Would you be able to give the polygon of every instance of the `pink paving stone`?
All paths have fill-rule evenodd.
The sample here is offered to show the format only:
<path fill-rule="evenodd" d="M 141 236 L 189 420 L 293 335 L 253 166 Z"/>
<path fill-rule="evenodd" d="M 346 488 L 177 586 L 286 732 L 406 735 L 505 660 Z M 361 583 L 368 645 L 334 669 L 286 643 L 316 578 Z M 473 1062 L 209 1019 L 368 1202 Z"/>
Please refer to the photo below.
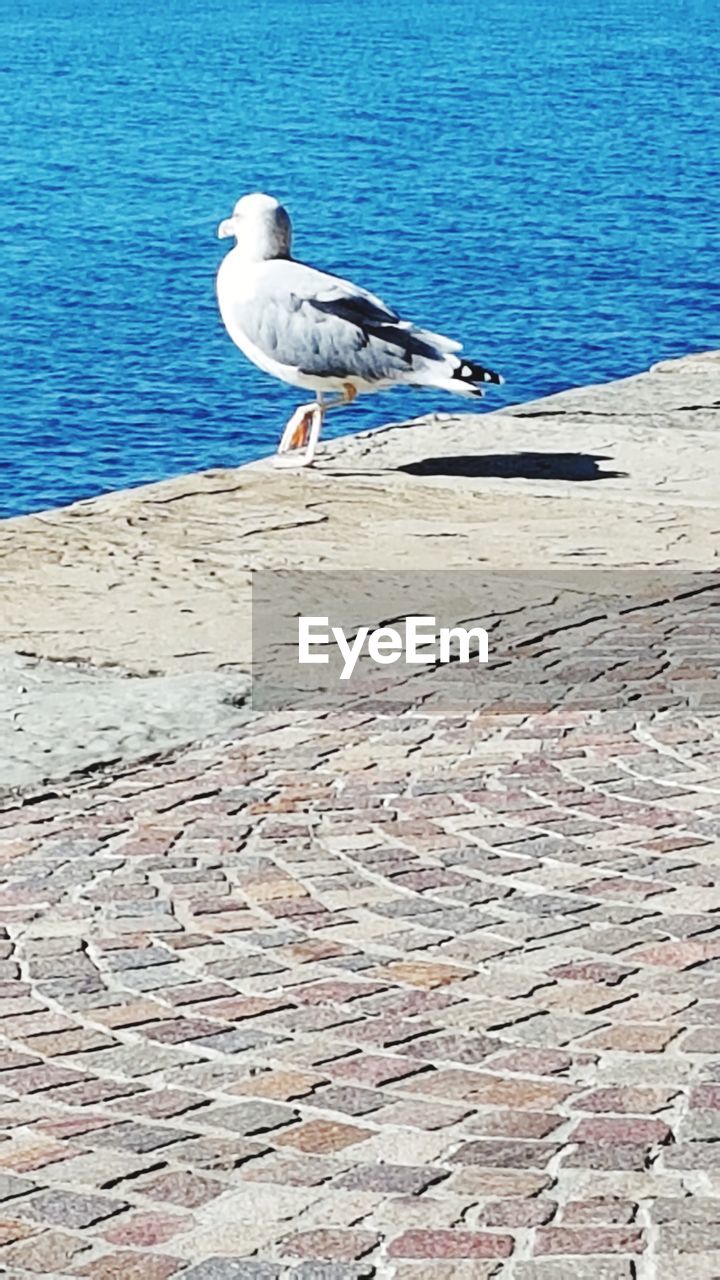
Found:
<path fill-rule="evenodd" d="M 599 1113 L 610 1113 L 633 1114 L 644 1116 L 650 1113 L 665 1109 L 679 1089 L 657 1089 L 631 1086 L 616 1086 L 597 1089 L 574 1101 L 573 1106 L 575 1110 Z"/>
<path fill-rule="evenodd" d="M 35 1065 L 39 1065 L 41 1061 L 37 1056 L 19 1052 L 12 1050 L 4 1050 L 0 1052 L 0 1072 L 4 1072 L 20 1068 L 29 1067 Z"/>
<path fill-rule="evenodd" d="M 28 1093 L 49 1089 L 59 1086 L 83 1081 L 84 1077 L 77 1071 L 63 1068 L 50 1064 L 41 1063 L 37 1066 L 28 1066 L 21 1069 L 4 1072 L 2 1076 L 2 1087 L 12 1092 L 17 1092 L 22 1096 Z"/>
<path fill-rule="evenodd" d="M 503 1052 L 486 1060 L 484 1067 L 490 1071 L 504 1071 L 526 1075 L 537 1075 L 541 1076 L 565 1073 L 572 1066 L 573 1058 L 568 1054 L 558 1050 L 528 1049 L 521 1049 Z"/>
<path fill-rule="evenodd" d="M 377 1086 L 418 1074 L 426 1069 L 425 1064 L 398 1057 L 387 1057 L 359 1054 L 347 1058 L 341 1059 L 325 1064 L 325 1069 L 333 1080 L 349 1080 L 365 1086 Z"/>
<path fill-rule="evenodd" d="M 468 1122 L 467 1130 L 474 1135 L 517 1138 L 540 1139 L 548 1136 L 567 1122 L 567 1117 L 558 1113 L 544 1113 L 520 1110 L 516 1111 L 507 1111 L 495 1110 L 484 1112 L 476 1112 Z"/>
<path fill-rule="evenodd" d="M 561 1212 L 562 1225 L 579 1224 L 628 1225 L 634 1221 L 637 1211 L 637 1204 L 615 1198 L 596 1198 L 582 1201 L 570 1201 L 563 1206 Z"/>
<path fill-rule="evenodd" d="M 632 898 L 645 898 L 656 894 L 672 892 L 673 885 L 660 882 L 653 882 L 619 876 L 605 879 L 596 880 L 588 884 L 578 887 L 577 892 L 595 897 L 611 896 L 621 898 L 625 896 Z"/>
<path fill-rule="evenodd" d="M 669 1126 L 661 1120 L 639 1119 L 629 1117 L 617 1118 L 605 1116 L 599 1118 L 583 1119 L 570 1134 L 569 1141 L 575 1142 L 606 1143 L 613 1145 L 651 1145 L 668 1142 L 672 1137 L 672 1132 Z"/>
<path fill-rule="evenodd" d="M 511 1236 L 483 1232 L 446 1230 L 414 1229 L 405 1232 L 390 1243 L 388 1253 L 389 1257 L 421 1260 L 426 1259 L 497 1258 L 509 1257 L 513 1253 L 514 1242 Z"/>
<path fill-rule="evenodd" d="M 636 968 L 625 967 L 599 961 L 586 961 L 556 966 L 549 971 L 550 976 L 560 979 L 584 982 L 595 982 L 610 986 L 616 985 L 635 972 Z"/>
<path fill-rule="evenodd" d="M 690 1106 L 694 1109 L 703 1109 L 716 1110 L 720 1109 L 720 1084 L 701 1084 L 692 1090 L 690 1096 Z"/>
<path fill-rule="evenodd" d="M 14 1243 L 28 1238 L 38 1233 L 40 1228 L 13 1219 L 3 1218 L 0 1222 L 0 1247 Z"/>
<path fill-rule="evenodd" d="M 185 1214 L 172 1215 L 163 1213 L 138 1211 L 129 1213 L 118 1219 L 103 1233 L 103 1238 L 114 1244 L 144 1247 L 152 1247 L 165 1242 L 192 1225 L 192 1218 Z"/>
<path fill-rule="evenodd" d="M 89 1280 L 163 1280 L 187 1268 L 187 1261 L 182 1259 L 155 1253 L 144 1253 L 126 1250 L 106 1254 L 68 1273 Z"/>
<path fill-rule="evenodd" d="M 94 1131 L 109 1126 L 115 1122 L 115 1117 L 111 1116 L 94 1115 L 90 1113 L 86 1115 L 59 1115 L 55 1118 L 42 1120 L 36 1126 L 36 1130 L 57 1138 L 71 1137 Z"/>
<path fill-rule="evenodd" d="M 156 1025 L 147 1025 L 142 1027 L 142 1034 L 149 1039 L 164 1044 L 178 1044 L 218 1033 L 230 1029 L 228 1025 L 198 1018 L 192 1019 L 181 1018 L 175 1021 L 164 1021 Z"/>
<path fill-rule="evenodd" d="M 283 1240 L 277 1248 L 282 1256 L 322 1261 L 352 1262 L 367 1255 L 378 1245 L 380 1237 L 374 1232 L 346 1229 L 318 1229 L 295 1234 Z"/>
<path fill-rule="evenodd" d="M 196 1012 L 209 1014 L 214 1018 L 232 1021 L 239 1021 L 251 1018 L 258 1018 L 265 1014 L 285 1009 L 291 1006 L 291 999 L 282 997 L 238 996 L 222 1000 L 201 1001 L 196 1006 Z"/>
<path fill-rule="evenodd" d="M 165 1119 L 181 1115 L 190 1110 L 196 1109 L 204 1102 L 204 1098 L 200 1095 L 178 1090 L 164 1089 L 158 1089 L 139 1097 L 135 1096 L 132 1105 L 133 1112 L 144 1117 Z M 127 1104 L 122 1101 L 113 1105 L 112 1111 L 127 1110 Z"/>
<path fill-rule="evenodd" d="M 362 997 L 379 993 L 385 989 L 385 984 L 370 982 L 346 982 L 339 980 L 326 980 L 303 986 L 293 987 L 292 992 L 293 999 L 298 1001 L 302 1004 L 323 1004 L 346 1003 Z"/>
<path fill-rule="evenodd" d="M 658 966 L 675 970 L 686 970 L 705 963 L 720 956 L 720 940 L 706 941 L 689 940 L 681 942 L 662 942 L 650 947 L 629 953 L 628 958 L 635 962 L 649 966 Z"/>
<path fill-rule="evenodd" d="M 615 1228 L 568 1228 L 551 1226 L 538 1228 L 535 1234 L 534 1251 L 535 1256 L 575 1254 L 583 1255 L 622 1254 L 641 1254 L 645 1247 L 642 1230 L 637 1229 Z"/>
<path fill-rule="evenodd" d="M 460 995 L 439 991 L 410 990 L 394 989 L 389 990 L 376 1001 L 371 998 L 363 1004 L 363 1007 L 373 1007 L 385 1016 L 397 1015 L 410 1017 L 419 1014 L 435 1012 L 459 1003 Z"/>

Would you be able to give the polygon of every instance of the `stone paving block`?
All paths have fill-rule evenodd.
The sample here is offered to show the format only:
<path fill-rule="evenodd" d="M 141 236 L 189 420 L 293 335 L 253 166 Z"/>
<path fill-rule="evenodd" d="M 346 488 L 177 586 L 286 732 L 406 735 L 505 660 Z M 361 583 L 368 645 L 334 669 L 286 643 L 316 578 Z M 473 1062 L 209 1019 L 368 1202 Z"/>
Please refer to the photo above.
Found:
<path fill-rule="evenodd" d="M 282 1257 L 326 1261 L 352 1262 L 372 1252 L 379 1243 L 379 1237 L 376 1233 L 364 1230 L 339 1230 L 317 1229 L 312 1231 L 298 1232 L 288 1236 L 279 1242 L 278 1251 Z"/>
<path fill-rule="evenodd" d="M 598 1197 L 587 1200 L 572 1200 L 562 1206 L 558 1219 L 563 1225 L 590 1224 L 598 1224 L 629 1225 L 635 1221 L 638 1210 L 637 1204 L 614 1198 L 605 1198 Z"/>
<path fill-rule="evenodd" d="M 10 1218 L 3 1218 L 0 1222 L 0 1247 L 28 1238 L 39 1232 L 39 1227 Z"/>
<path fill-rule="evenodd" d="M 320 1156 L 269 1150 L 258 1159 L 253 1159 L 242 1165 L 241 1176 L 244 1180 L 270 1183 L 286 1186 L 318 1186 L 345 1172 L 351 1156 L 336 1159 Z"/>
<path fill-rule="evenodd" d="M 509 1257 L 513 1251 L 514 1243 L 512 1237 L 507 1235 L 457 1230 L 408 1230 L 388 1245 L 388 1256 L 392 1258 L 413 1259 L 480 1259 Z"/>
<path fill-rule="evenodd" d="M 530 1200 L 514 1199 L 505 1201 L 494 1201 L 466 1214 L 464 1220 L 468 1225 L 491 1228 L 522 1229 L 545 1225 L 554 1219 L 557 1209 L 557 1203 L 551 1199 Z"/>
<path fill-rule="evenodd" d="M 94 1225 L 124 1211 L 128 1206 L 121 1200 L 79 1194 L 56 1189 L 39 1192 L 21 1204 L 22 1216 L 41 1223 L 77 1230 Z"/>
<path fill-rule="evenodd" d="M 347 1263 L 307 1261 L 291 1268 L 286 1274 L 288 1280 L 368 1280 L 376 1274 L 375 1264 L 371 1261 L 364 1262 Z"/>
<path fill-rule="evenodd" d="M 212 1107 L 203 1110 L 199 1117 L 199 1121 L 204 1128 L 223 1129 L 248 1137 L 282 1129 L 294 1123 L 297 1119 L 297 1112 L 290 1107 L 286 1107 L 267 1102 L 251 1101 L 233 1105 Z"/>
<path fill-rule="evenodd" d="M 396 1261 L 393 1266 L 392 1273 L 393 1280 L 490 1280 L 503 1274 L 504 1260 L 484 1261 L 475 1258 L 471 1260 L 455 1259 L 450 1261 L 402 1262 Z"/>
<path fill-rule="evenodd" d="M 571 1131 L 569 1139 L 577 1143 L 607 1143 L 614 1146 L 631 1145 L 637 1144 L 644 1146 L 667 1143 L 672 1137 L 672 1132 L 668 1124 L 660 1120 L 631 1117 L 618 1118 L 606 1116 L 581 1120 Z"/>
<path fill-rule="evenodd" d="M 43 1177 L 47 1177 L 48 1167 L 65 1159 L 77 1150 L 71 1144 L 52 1141 L 41 1141 L 39 1134 L 37 1140 L 20 1139 L 10 1141 L 0 1149 L 0 1166 L 14 1173 L 30 1173 L 43 1171 Z"/>
<path fill-rule="evenodd" d="M 278 1135 L 275 1141 L 278 1146 L 290 1146 L 300 1151 L 317 1154 L 333 1153 L 362 1142 L 371 1137 L 371 1132 L 358 1127 L 325 1120 L 310 1120 Z"/>
<path fill-rule="evenodd" d="M 570 1262 L 564 1263 L 556 1258 L 551 1261 L 518 1262 L 514 1263 L 514 1275 L 517 1280 L 634 1280 L 636 1275 L 635 1264 L 628 1259 L 612 1259 L 600 1257 L 594 1257 L 585 1261 L 575 1258 Z"/>
<path fill-rule="evenodd" d="M 574 1228 L 549 1226 L 536 1229 L 534 1243 L 534 1251 L 536 1255 L 591 1254 L 626 1254 L 633 1255 L 641 1253 L 645 1247 L 642 1231 L 633 1228 L 599 1227 Z"/>
<path fill-rule="evenodd" d="M 130 1121 L 121 1124 L 117 1124 L 86 1137 L 85 1142 L 92 1147 L 108 1147 L 113 1151 L 128 1151 L 140 1154 L 155 1151 L 193 1136 L 188 1131 L 140 1124 Z"/>
<path fill-rule="evenodd" d="M 374 1112 L 385 1105 L 386 1097 L 381 1090 L 373 1090 L 350 1086 L 336 1086 L 328 1085 L 320 1089 L 313 1090 L 311 1098 L 306 1100 L 309 1104 L 322 1109 L 354 1116 L 360 1116 Z"/>
<path fill-rule="evenodd" d="M 69 1184 L 78 1189 L 100 1190 L 120 1182 L 125 1178 L 132 1178 L 156 1165 L 161 1157 L 151 1152 L 145 1155 L 109 1150 L 99 1150 L 92 1152 L 81 1152 L 64 1143 L 59 1149 L 57 1159 L 42 1171 L 43 1181 L 52 1185 Z"/>
<path fill-rule="evenodd" d="M 476 1141 L 467 1143 L 458 1149 L 450 1158 L 451 1164 L 475 1165 L 487 1168 L 532 1169 L 544 1169 L 550 1161 L 561 1149 L 558 1145 L 545 1142 L 498 1141 Z"/>
<path fill-rule="evenodd" d="M 171 1204 L 190 1209 L 195 1209 L 215 1198 L 226 1190 L 226 1184 L 185 1169 L 178 1169 L 159 1174 L 153 1178 L 136 1183 L 135 1188 L 139 1194 L 150 1200 Z"/>
<path fill-rule="evenodd" d="M 30 1181 L 0 1172 L 0 1202 L 6 1202 L 27 1195 L 35 1189 L 34 1184 Z"/>
<path fill-rule="evenodd" d="M 20 1272 L 44 1275 L 77 1273 L 80 1258 L 91 1248 L 91 1240 L 83 1240 L 57 1230 L 49 1230 L 39 1235 L 18 1242 L 5 1249 L 2 1259 L 3 1265 L 17 1268 Z"/>
<path fill-rule="evenodd" d="M 532 1198 L 547 1190 L 551 1185 L 552 1179 L 548 1174 L 514 1170 L 508 1171 L 496 1168 L 482 1169 L 468 1166 L 461 1168 L 456 1167 L 444 1189 L 467 1194 L 476 1199 L 485 1198 L 489 1199 L 511 1197 Z"/>
<path fill-rule="evenodd" d="M 100 1234 L 105 1241 L 118 1245 L 146 1248 L 164 1244 L 175 1236 L 190 1229 L 194 1223 L 190 1214 L 172 1213 L 161 1211 L 142 1211 L 138 1210 L 125 1213 L 102 1230 Z"/>
<path fill-rule="evenodd" d="M 663 1153 L 663 1165 L 665 1169 L 692 1170 L 720 1170 L 720 1144 L 713 1142 L 705 1142 L 698 1141 L 689 1143 L 681 1143 Z"/>
<path fill-rule="evenodd" d="M 489 1137 L 530 1138 L 537 1139 L 547 1137 L 561 1127 L 567 1124 L 567 1117 L 559 1113 L 545 1113 L 519 1110 L 515 1111 L 494 1110 L 481 1112 L 469 1117 L 466 1128 L 470 1133 Z"/>
<path fill-rule="evenodd" d="M 427 1166 L 414 1168 L 405 1165 L 373 1164 L 375 1165 L 357 1165 L 346 1173 L 335 1179 L 333 1186 L 347 1190 L 375 1191 L 387 1195 L 419 1195 L 429 1187 L 442 1181 L 449 1177 L 451 1171 L 438 1167 Z"/>
<path fill-rule="evenodd" d="M 182 1271 L 184 1264 L 180 1259 L 169 1256 L 126 1250 L 108 1253 L 77 1268 L 72 1274 L 90 1280 L 163 1280 Z"/>
<path fill-rule="evenodd" d="M 189 1047 L 171 1047 L 152 1043 L 142 1044 L 124 1044 L 117 1047 L 76 1055 L 72 1060 L 84 1070 L 110 1076 L 138 1077 L 202 1061 L 202 1054 Z M 75 1074 L 74 1080 L 79 1082 L 81 1078 Z"/>
<path fill-rule="evenodd" d="M 243 1166 L 246 1161 L 251 1161 L 267 1153 L 270 1149 L 269 1144 L 260 1140 L 244 1139 L 238 1136 L 228 1137 L 215 1135 L 192 1138 L 181 1142 L 171 1149 L 173 1160 L 206 1171 L 229 1171 Z M 167 1152 L 157 1152 L 156 1157 L 164 1160 L 167 1156 Z"/>
<path fill-rule="evenodd" d="M 263 1261 L 254 1258 L 212 1257 L 181 1272 L 183 1280 L 279 1280 L 284 1271 L 283 1264 Z"/>
<path fill-rule="evenodd" d="M 716 1220 L 711 1223 L 700 1223 L 696 1221 L 675 1223 L 662 1228 L 658 1233 L 657 1248 L 660 1254 L 675 1253 L 682 1255 L 690 1255 L 698 1253 L 717 1254 L 720 1249 L 720 1215 L 716 1215 Z M 692 1265 L 691 1258 L 688 1265 Z"/>
<path fill-rule="evenodd" d="M 187 1091 L 171 1089 L 157 1089 L 139 1094 L 134 1094 L 131 1109 L 134 1115 L 144 1118 L 167 1119 L 207 1107 L 207 1099 L 200 1094 Z M 121 1099 L 111 1103 L 109 1109 L 114 1118 L 118 1112 L 124 1113 L 129 1109 L 126 1100 Z"/>

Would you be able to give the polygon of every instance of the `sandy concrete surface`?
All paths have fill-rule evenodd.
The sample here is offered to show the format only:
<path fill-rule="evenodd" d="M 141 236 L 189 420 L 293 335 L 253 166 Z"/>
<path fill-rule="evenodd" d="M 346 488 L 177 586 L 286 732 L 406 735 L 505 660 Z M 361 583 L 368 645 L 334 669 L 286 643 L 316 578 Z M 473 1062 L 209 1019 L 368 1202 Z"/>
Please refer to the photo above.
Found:
<path fill-rule="evenodd" d="M 645 374 L 485 414 L 441 414 L 327 443 L 311 472 L 275 471 L 269 461 L 178 478 L 1 523 L 0 639 L 3 701 L 11 716 L 0 773 L 4 782 L 59 776 L 103 759 L 130 758 L 227 727 L 238 707 L 227 709 L 225 679 L 247 672 L 250 655 L 250 575 L 255 568 L 508 568 L 653 567 L 708 570 L 717 564 L 720 528 L 720 352 L 663 362 Z M 17 669 L 17 654 L 51 663 L 31 669 L 35 711 L 30 713 Z M 175 683 L 156 685 L 130 677 L 177 676 Z M 191 682 L 205 672 L 201 695 Z"/>
<path fill-rule="evenodd" d="M 3 732 L 2 765 L 4 787 L 21 787 L 48 777 L 61 777 L 79 769 L 85 771 L 116 761 L 144 757 L 173 745 L 235 728 L 248 719 L 247 700 L 248 676 L 205 672 L 139 677 L 109 669 L 26 658 L 7 652 L 0 657 L 0 720 L 8 729 Z"/>

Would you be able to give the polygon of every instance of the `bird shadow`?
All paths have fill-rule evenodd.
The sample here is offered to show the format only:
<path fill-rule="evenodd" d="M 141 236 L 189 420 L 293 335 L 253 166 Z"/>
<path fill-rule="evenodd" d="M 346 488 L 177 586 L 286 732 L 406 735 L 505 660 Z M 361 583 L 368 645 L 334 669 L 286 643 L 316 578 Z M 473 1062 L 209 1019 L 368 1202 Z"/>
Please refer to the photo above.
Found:
<path fill-rule="evenodd" d="M 515 453 L 431 457 L 398 466 L 399 471 L 418 476 L 452 476 L 474 478 L 515 478 L 553 480 L 576 482 L 591 482 L 625 477 L 627 472 L 601 469 L 599 464 L 612 460 L 611 456 L 580 453 L 565 453 L 520 451 Z"/>

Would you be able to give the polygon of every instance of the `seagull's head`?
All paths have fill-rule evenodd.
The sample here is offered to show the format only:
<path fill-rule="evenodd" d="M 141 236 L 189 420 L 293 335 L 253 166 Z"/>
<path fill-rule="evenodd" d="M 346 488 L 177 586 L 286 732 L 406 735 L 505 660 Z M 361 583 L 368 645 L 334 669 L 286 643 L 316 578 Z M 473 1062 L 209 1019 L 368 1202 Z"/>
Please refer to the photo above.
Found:
<path fill-rule="evenodd" d="M 217 234 L 219 238 L 235 237 L 237 246 L 245 256 L 254 261 L 290 256 L 292 230 L 289 215 L 276 199 L 263 193 L 254 193 L 242 197 L 235 205 L 231 216 L 220 223 Z"/>

